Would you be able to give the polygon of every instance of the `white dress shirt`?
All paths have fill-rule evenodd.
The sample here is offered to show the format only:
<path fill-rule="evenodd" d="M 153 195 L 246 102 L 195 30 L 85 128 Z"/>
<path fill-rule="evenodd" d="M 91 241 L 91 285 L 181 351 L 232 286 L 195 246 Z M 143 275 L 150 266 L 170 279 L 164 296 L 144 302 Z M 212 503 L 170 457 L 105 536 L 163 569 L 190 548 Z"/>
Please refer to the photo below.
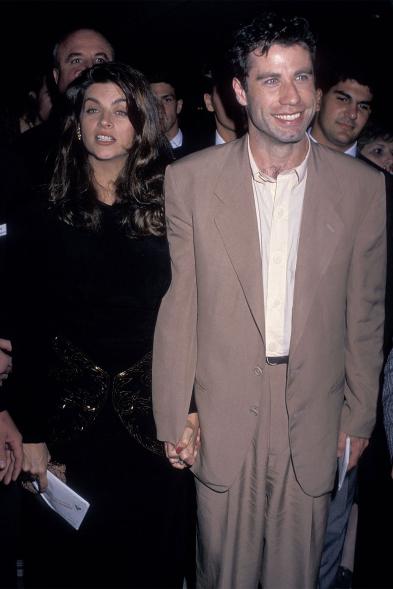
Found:
<path fill-rule="evenodd" d="M 248 145 L 255 205 L 257 218 L 261 253 L 265 317 L 265 339 L 267 356 L 287 356 L 289 352 L 291 334 L 292 314 L 296 265 L 304 196 L 307 173 L 307 162 L 310 149 L 309 144 L 307 153 L 302 163 L 295 168 L 281 173 L 275 179 L 267 176 L 259 171 Z"/>
<path fill-rule="evenodd" d="M 177 133 L 170 141 L 171 147 L 175 149 L 176 148 L 181 147 L 183 142 L 183 135 L 181 129 L 179 129 Z"/>

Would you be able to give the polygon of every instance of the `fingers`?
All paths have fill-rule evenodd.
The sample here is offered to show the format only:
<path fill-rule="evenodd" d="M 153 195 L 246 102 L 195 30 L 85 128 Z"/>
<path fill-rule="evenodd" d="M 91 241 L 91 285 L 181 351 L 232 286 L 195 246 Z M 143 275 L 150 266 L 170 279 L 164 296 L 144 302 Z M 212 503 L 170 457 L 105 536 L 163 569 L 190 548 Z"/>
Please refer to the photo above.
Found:
<path fill-rule="evenodd" d="M 22 469 L 23 456 L 22 441 L 21 436 L 19 440 L 13 441 L 9 441 L 8 444 L 12 451 L 12 455 L 14 459 L 12 477 L 12 481 L 16 481 Z"/>
<path fill-rule="evenodd" d="M 0 338 L 0 349 L 10 353 L 12 352 L 12 348 L 11 341 L 3 338 Z"/>
<path fill-rule="evenodd" d="M 175 445 L 169 442 L 165 442 L 165 452 L 168 459 L 172 467 L 179 470 L 182 470 L 187 467 L 187 464 L 183 462 L 183 461 L 179 456 L 176 449 Z"/>
<path fill-rule="evenodd" d="M 40 492 L 44 492 L 48 485 L 47 472 L 45 469 L 45 472 L 40 474 L 39 474 L 38 478 L 39 490 Z"/>
<path fill-rule="evenodd" d="M 6 484 L 7 477 L 10 465 L 11 456 L 11 452 L 2 446 L 2 451 L 0 457 L 0 482 L 4 482 Z"/>
<path fill-rule="evenodd" d="M 9 461 L 9 465 L 6 474 L 4 478 L 4 484 L 7 485 L 13 480 L 13 472 L 15 461 L 15 460 L 14 456 L 12 452 L 8 450 L 9 456 L 10 454 Z"/>
<path fill-rule="evenodd" d="M 351 447 L 350 456 L 348 464 L 348 470 L 350 470 L 357 465 L 360 458 L 367 447 L 370 440 L 363 438 L 351 438 Z"/>

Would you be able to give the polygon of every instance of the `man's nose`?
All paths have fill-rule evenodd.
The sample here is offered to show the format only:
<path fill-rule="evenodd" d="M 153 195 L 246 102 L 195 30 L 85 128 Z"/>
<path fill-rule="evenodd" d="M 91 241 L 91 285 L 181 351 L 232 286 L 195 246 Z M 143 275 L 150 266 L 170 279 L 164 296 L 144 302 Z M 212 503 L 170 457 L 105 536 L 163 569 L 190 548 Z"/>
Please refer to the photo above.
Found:
<path fill-rule="evenodd" d="M 356 104 L 348 104 L 346 110 L 347 114 L 351 120 L 355 120 L 357 118 L 358 114 L 358 109 Z"/>
<path fill-rule="evenodd" d="M 300 96 L 297 88 L 294 82 L 288 82 L 282 84 L 280 95 L 280 100 L 281 104 L 288 104 L 293 105 L 297 104 L 300 100 Z"/>

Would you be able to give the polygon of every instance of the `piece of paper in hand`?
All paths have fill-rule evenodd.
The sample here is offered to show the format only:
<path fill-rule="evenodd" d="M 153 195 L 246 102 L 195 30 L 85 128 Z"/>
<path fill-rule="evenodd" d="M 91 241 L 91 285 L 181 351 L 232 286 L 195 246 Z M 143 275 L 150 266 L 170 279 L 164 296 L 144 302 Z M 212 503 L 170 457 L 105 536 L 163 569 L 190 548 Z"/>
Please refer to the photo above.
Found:
<path fill-rule="evenodd" d="M 350 438 L 348 435 L 346 438 L 345 449 L 343 454 L 338 460 L 338 491 L 340 491 L 347 471 L 349 461 L 350 453 Z"/>
<path fill-rule="evenodd" d="M 62 517 L 73 527 L 78 530 L 85 516 L 90 505 L 86 500 L 79 495 L 49 471 L 47 471 L 48 483 L 48 487 L 40 496 L 47 505 Z M 35 480 L 33 484 L 37 490 L 39 490 L 38 484 Z"/>

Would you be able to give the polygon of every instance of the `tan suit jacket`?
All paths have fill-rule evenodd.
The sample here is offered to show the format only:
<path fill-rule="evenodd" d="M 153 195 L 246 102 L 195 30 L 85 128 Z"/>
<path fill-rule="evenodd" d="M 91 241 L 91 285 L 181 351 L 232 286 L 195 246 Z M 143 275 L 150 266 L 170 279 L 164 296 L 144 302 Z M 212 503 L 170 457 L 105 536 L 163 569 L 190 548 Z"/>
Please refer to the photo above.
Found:
<path fill-rule="evenodd" d="M 166 214 L 172 266 L 172 284 L 161 305 L 156 328 L 153 358 L 153 406 L 159 439 L 176 442 L 183 431 L 193 388 L 200 419 L 202 443 L 198 459 L 193 469 L 197 477 L 216 490 L 227 490 L 238 475 L 256 428 L 261 394 L 265 385 L 264 304 L 260 249 L 246 137 L 231 143 L 206 149 L 168 167 L 166 175 Z M 318 496 L 331 490 L 335 478 L 338 430 L 354 436 L 369 437 L 374 425 L 382 342 L 386 254 L 384 178 L 361 162 L 312 143 L 309 160 L 297 262 L 286 398 L 289 424 L 289 442 L 296 478 L 306 494 Z"/>

